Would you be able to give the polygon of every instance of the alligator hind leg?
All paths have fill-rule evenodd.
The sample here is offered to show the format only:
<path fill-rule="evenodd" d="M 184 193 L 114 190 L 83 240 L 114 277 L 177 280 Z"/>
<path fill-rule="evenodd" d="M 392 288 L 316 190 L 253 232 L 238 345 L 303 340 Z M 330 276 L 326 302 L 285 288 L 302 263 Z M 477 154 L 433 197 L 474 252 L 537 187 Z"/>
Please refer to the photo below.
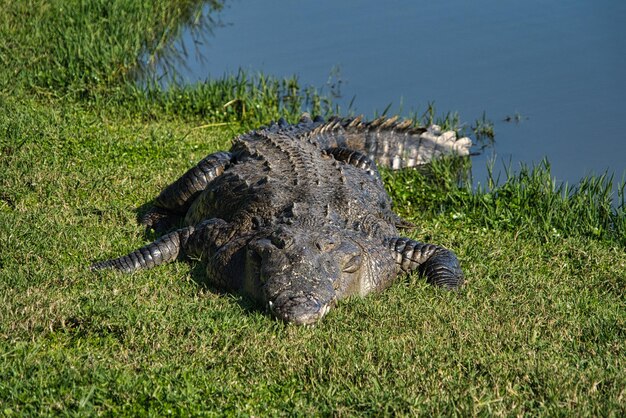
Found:
<path fill-rule="evenodd" d="M 214 218 L 203 222 L 195 226 L 190 226 L 170 232 L 153 242 L 126 255 L 117 258 L 94 263 L 90 266 L 90 270 L 114 269 L 128 273 L 138 270 L 151 268 L 187 257 L 195 257 L 200 258 L 205 255 L 217 251 L 230 236 L 231 229 L 228 223 L 221 219 Z"/>
<path fill-rule="evenodd" d="M 226 168 L 231 164 L 233 157 L 231 153 L 225 152 L 217 152 L 206 157 L 182 176 L 164 189 L 154 201 L 154 206 L 140 218 L 140 223 L 159 232 L 167 231 L 183 217 L 197 195 L 204 190 L 211 181 L 223 173 Z"/>
<path fill-rule="evenodd" d="M 451 251 L 442 247 L 431 244 L 422 243 L 406 238 L 397 237 L 385 240 L 385 245 L 395 253 L 396 261 L 399 269 L 407 273 L 417 270 L 426 277 L 428 283 L 443 287 L 450 289 L 457 289 L 462 285 L 464 280 L 462 271 L 458 260 L 455 254 Z"/>
<path fill-rule="evenodd" d="M 113 269 L 128 273 L 142 269 L 149 269 L 178 259 L 181 254 L 186 242 L 194 231 L 194 227 L 187 227 L 168 233 L 155 241 L 128 254 L 114 259 L 106 260 L 94 263 L 90 266 L 90 270 Z"/>

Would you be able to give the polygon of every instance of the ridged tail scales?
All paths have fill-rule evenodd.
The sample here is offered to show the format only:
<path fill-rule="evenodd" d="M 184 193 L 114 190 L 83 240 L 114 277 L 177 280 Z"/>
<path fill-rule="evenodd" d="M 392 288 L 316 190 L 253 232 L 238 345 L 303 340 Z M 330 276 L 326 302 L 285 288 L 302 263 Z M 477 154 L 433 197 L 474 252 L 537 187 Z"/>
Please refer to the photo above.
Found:
<path fill-rule="evenodd" d="M 421 243 L 408 238 L 398 237 L 385 239 L 384 245 L 394 252 L 399 269 L 406 273 L 416 270 L 426 277 L 428 283 L 443 287 L 450 289 L 457 289 L 463 284 L 464 280 L 463 273 L 456 255 L 451 251 L 442 247 L 431 244 Z"/>
<path fill-rule="evenodd" d="M 375 162 L 362 152 L 343 147 L 331 147 L 325 149 L 324 152 L 328 155 L 332 155 L 336 160 L 341 161 L 367 171 L 371 175 L 380 179 L 380 175 L 376 166 Z"/>
<path fill-rule="evenodd" d="M 94 263 L 90 266 L 91 270 L 113 269 L 128 273 L 138 270 L 151 268 L 187 257 L 200 257 L 203 253 L 213 250 L 222 245 L 227 236 L 224 232 L 229 228 L 228 223 L 220 219 L 211 219 L 194 226 L 189 226 L 166 234 L 155 241 L 128 254 L 117 258 Z"/>
<path fill-rule="evenodd" d="M 394 169 L 398 169 L 426 164 L 439 157 L 445 155 L 468 156 L 471 140 L 467 138 L 457 138 L 453 131 L 442 131 L 436 124 L 428 128 L 416 127 L 410 120 L 398 121 L 398 117 L 388 118 L 382 117 L 369 122 L 365 122 L 358 118 L 331 118 L 328 122 L 319 124 L 306 135 L 312 142 L 316 142 L 322 149 L 339 148 L 347 148 L 364 153 L 380 165 Z"/>
<path fill-rule="evenodd" d="M 217 152 L 206 157 L 171 184 L 164 189 L 154 201 L 154 207 L 140 218 L 140 223 L 149 228 L 153 228 L 158 231 L 163 231 L 175 224 L 178 219 L 184 215 L 197 195 L 205 189 L 212 180 L 221 175 L 228 166 L 232 163 L 233 155 L 228 152 Z"/>

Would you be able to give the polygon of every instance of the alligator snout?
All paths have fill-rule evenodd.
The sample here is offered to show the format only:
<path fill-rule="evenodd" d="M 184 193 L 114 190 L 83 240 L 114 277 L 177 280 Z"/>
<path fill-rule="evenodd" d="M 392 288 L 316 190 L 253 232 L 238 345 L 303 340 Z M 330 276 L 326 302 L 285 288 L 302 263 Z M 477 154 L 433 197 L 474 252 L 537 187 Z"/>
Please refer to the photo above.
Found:
<path fill-rule="evenodd" d="M 288 323 L 293 323 L 299 325 L 307 325 L 315 323 L 328 313 L 332 304 L 328 303 L 324 304 L 310 296 L 304 295 L 299 295 L 291 297 L 280 295 L 273 301 L 269 300 L 268 305 L 270 310 L 274 316 Z"/>

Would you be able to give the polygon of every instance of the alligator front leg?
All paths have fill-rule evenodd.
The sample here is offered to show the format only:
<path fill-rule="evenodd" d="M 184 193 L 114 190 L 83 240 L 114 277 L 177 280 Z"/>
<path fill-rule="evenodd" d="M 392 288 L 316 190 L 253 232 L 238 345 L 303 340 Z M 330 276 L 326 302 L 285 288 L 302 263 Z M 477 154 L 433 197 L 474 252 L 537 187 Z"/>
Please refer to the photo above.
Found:
<path fill-rule="evenodd" d="M 155 200 L 154 205 L 146 214 L 142 216 L 140 223 L 148 228 L 152 228 L 158 231 L 164 231 L 168 229 L 184 216 L 196 196 L 205 189 L 212 180 L 221 175 L 228 166 L 232 163 L 233 155 L 228 152 L 217 152 L 206 157 L 182 176 L 163 190 Z"/>
<path fill-rule="evenodd" d="M 211 219 L 194 226 L 189 226 L 166 234 L 155 241 L 128 254 L 117 258 L 94 263 L 90 266 L 90 270 L 114 269 L 128 273 L 138 270 L 151 268 L 187 257 L 201 258 L 217 250 L 230 236 L 230 225 L 222 219 Z"/>
<path fill-rule="evenodd" d="M 396 237 L 385 240 L 385 245 L 394 252 L 397 264 L 399 269 L 407 273 L 417 270 L 426 277 L 428 283 L 452 289 L 457 289 L 462 285 L 464 280 L 462 271 L 458 260 L 455 254 L 451 251 L 445 248 L 431 244 L 421 243 L 407 238 L 399 237 Z"/>

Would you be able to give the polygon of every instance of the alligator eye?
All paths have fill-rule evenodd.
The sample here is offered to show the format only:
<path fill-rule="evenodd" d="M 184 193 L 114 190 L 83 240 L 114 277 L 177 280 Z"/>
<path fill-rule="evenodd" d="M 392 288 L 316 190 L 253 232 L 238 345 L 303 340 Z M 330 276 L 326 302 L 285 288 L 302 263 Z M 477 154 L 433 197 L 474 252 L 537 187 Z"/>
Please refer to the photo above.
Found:
<path fill-rule="evenodd" d="M 282 249 L 291 245 L 293 241 L 291 237 L 284 234 L 273 234 L 270 238 L 272 245 L 273 243 L 277 248 Z"/>
<path fill-rule="evenodd" d="M 315 243 L 316 246 L 319 250 L 323 252 L 327 252 L 335 248 L 337 244 L 335 240 L 331 238 L 319 238 Z"/>
<path fill-rule="evenodd" d="M 248 272 L 248 274 L 252 273 L 254 275 L 260 277 L 261 283 L 265 283 L 265 278 L 261 273 L 261 269 L 263 261 L 262 255 L 258 252 L 259 248 L 250 248 L 247 252 L 246 268 Z"/>
<path fill-rule="evenodd" d="M 274 235 L 270 237 L 272 244 L 276 246 L 278 248 L 284 248 L 285 246 L 285 240 L 280 237 Z"/>
<path fill-rule="evenodd" d="M 351 257 L 348 261 L 343 267 L 342 271 L 346 273 L 353 273 L 357 271 L 360 267 L 362 262 L 362 258 L 359 254 L 355 256 Z"/>

